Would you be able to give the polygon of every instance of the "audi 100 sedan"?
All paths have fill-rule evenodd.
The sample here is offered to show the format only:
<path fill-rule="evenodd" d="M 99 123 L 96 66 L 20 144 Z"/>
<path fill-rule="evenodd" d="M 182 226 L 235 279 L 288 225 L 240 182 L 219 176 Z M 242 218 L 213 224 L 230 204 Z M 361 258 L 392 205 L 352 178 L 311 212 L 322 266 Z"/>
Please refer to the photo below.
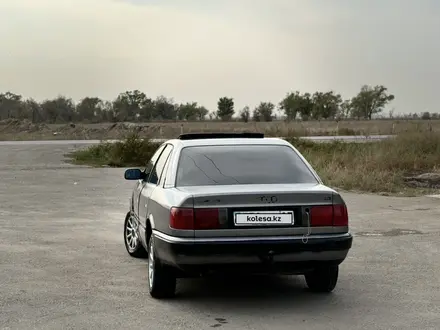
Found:
<path fill-rule="evenodd" d="M 177 139 L 168 140 L 160 146 L 149 161 L 145 169 L 127 169 L 124 175 L 126 180 L 136 180 L 124 226 L 124 239 L 127 252 L 133 257 L 148 257 L 148 278 L 150 295 L 156 299 L 174 297 L 176 289 L 176 279 L 221 274 L 271 274 L 304 275 L 308 287 L 312 292 L 332 292 L 338 280 L 339 265 L 345 260 L 352 245 L 347 208 L 341 195 L 324 184 L 309 163 L 293 145 L 281 138 L 267 138 L 261 133 L 195 134 L 181 134 Z"/>

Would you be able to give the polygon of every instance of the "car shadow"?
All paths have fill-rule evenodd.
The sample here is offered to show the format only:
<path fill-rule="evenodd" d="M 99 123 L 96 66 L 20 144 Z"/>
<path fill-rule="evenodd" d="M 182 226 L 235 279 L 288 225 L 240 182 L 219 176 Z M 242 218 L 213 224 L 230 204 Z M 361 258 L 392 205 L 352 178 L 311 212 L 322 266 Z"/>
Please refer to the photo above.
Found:
<path fill-rule="evenodd" d="M 243 306 L 244 303 L 248 309 L 254 307 L 260 309 L 261 307 L 270 308 L 279 308 L 288 302 L 290 307 L 295 307 L 291 304 L 308 305 L 317 302 L 324 303 L 334 299 L 334 294 L 318 294 L 310 292 L 307 288 L 303 276 L 287 276 L 266 275 L 262 276 L 249 276 L 231 277 L 188 279 L 179 279 L 177 289 L 175 300 L 182 302 L 201 303 L 208 307 L 214 305 L 222 305 L 226 304 L 232 308 Z"/>

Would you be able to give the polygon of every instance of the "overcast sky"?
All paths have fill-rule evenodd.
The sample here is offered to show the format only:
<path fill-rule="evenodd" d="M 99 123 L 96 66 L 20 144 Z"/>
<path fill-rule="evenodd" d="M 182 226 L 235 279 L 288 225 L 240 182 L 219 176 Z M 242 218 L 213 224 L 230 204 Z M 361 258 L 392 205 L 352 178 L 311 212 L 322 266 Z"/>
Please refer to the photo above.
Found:
<path fill-rule="evenodd" d="M 438 96 L 440 89 L 440 0 L 206 0 L 0 0 L 0 92 L 11 91 L 40 100 L 62 94 L 77 100 L 85 96 L 98 96 L 111 100 L 121 91 L 139 89 L 151 97 L 162 95 L 173 97 L 176 102 L 197 101 L 213 110 L 219 97 L 228 96 L 235 98 L 237 110 L 246 105 L 253 107 L 261 101 L 278 102 L 289 91 L 299 90 L 303 92 L 335 90 L 345 98 L 353 96 L 363 84 L 383 84 L 397 97 L 391 106 L 398 112 L 440 111 Z"/>

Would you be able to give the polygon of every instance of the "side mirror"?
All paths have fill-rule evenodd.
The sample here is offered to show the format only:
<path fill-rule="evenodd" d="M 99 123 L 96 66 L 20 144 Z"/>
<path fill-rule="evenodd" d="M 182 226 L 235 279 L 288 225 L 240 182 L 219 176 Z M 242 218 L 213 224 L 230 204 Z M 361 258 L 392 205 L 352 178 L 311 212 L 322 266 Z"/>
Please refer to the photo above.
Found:
<path fill-rule="evenodd" d="M 141 170 L 137 169 L 127 169 L 124 174 L 125 181 L 126 180 L 139 180 L 144 179 L 144 174 Z"/>

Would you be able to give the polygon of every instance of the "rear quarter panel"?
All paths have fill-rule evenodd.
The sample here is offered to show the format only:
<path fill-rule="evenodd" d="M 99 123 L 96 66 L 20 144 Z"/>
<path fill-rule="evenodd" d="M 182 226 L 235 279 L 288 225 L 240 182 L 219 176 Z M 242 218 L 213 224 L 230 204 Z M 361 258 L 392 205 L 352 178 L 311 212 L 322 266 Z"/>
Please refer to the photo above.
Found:
<path fill-rule="evenodd" d="M 194 230 L 177 230 L 171 229 L 169 225 L 170 217 L 170 211 L 173 206 L 187 207 L 192 208 L 193 206 L 193 200 L 191 196 L 174 188 L 165 188 L 158 186 L 153 191 L 148 205 L 147 218 L 150 222 L 153 229 L 172 236 L 185 237 L 194 237 Z"/>

